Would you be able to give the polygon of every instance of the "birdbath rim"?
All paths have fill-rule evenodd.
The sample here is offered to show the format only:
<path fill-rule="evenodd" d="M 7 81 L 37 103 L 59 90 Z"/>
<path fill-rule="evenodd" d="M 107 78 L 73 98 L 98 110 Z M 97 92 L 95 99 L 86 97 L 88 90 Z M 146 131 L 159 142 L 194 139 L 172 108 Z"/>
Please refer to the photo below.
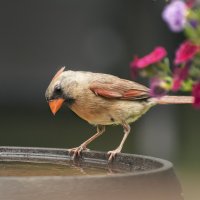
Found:
<path fill-rule="evenodd" d="M 111 162 L 108 161 L 108 156 L 106 152 L 94 151 L 83 151 L 81 157 L 74 160 L 73 161 L 69 151 L 70 150 L 58 148 L 30 147 L 22 147 L 0 146 L 0 161 L 8 161 L 31 162 L 42 163 L 61 164 L 72 163 L 76 165 L 81 165 L 90 167 L 91 166 L 98 167 L 115 169 L 119 168 L 124 170 L 124 173 L 115 173 L 109 176 L 105 175 L 97 175 L 77 176 L 75 177 L 80 179 L 84 178 L 101 177 L 117 177 L 124 176 L 122 177 L 131 176 L 141 176 L 151 174 L 151 175 L 159 173 L 166 171 L 169 171 L 173 169 L 173 164 L 169 161 L 159 158 L 152 157 L 150 156 L 133 154 L 123 153 L 118 154 L 115 159 Z M 58 177 L 69 178 L 74 176 L 49 176 L 55 178 Z M 48 176 L 40 176 L 40 178 L 47 178 Z M 8 177 L 0 177 L 0 179 L 4 178 Z M 20 178 L 25 178 L 23 177 L 17 177 Z"/>

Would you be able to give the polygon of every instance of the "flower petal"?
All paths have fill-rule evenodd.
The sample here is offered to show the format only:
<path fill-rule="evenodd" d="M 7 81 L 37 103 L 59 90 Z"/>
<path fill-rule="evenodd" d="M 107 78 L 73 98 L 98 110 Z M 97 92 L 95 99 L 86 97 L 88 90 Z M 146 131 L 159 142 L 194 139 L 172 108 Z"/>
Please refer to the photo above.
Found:
<path fill-rule="evenodd" d="M 166 50 L 165 49 L 165 48 L 159 46 L 155 48 L 152 52 L 141 58 L 135 57 L 133 61 L 130 63 L 132 64 L 130 64 L 132 68 L 144 68 L 154 63 L 156 63 L 162 60 L 167 54 Z"/>
<path fill-rule="evenodd" d="M 163 20 L 167 23 L 170 29 L 175 32 L 179 32 L 182 31 L 186 23 L 186 17 L 187 9 L 188 9 L 186 5 L 183 1 L 179 0 L 174 0 L 176 1 L 172 1 L 169 5 L 168 4 L 165 8 L 162 14 L 162 16 Z"/>
<path fill-rule="evenodd" d="M 164 82 L 165 81 L 159 78 L 155 77 L 151 79 L 150 82 L 150 95 L 154 97 L 160 97 L 166 94 L 167 92 L 162 86 Z"/>
<path fill-rule="evenodd" d="M 200 82 L 196 83 L 194 86 L 193 84 L 192 96 L 194 96 L 194 101 L 193 106 L 196 108 L 200 108 Z"/>
<path fill-rule="evenodd" d="M 189 67 L 190 69 L 191 62 L 189 62 L 183 67 L 177 67 L 175 68 L 173 78 L 172 91 L 177 91 L 179 90 L 181 86 L 183 81 L 187 78 L 189 71 Z"/>
<path fill-rule="evenodd" d="M 191 59 L 198 53 L 200 49 L 198 45 L 193 44 L 192 42 L 187 40 L 188 41 L 183 42 L 180 46 L 176 52 L 175 59 L 174 63 L 176 64 L 180 64 L 186 62 Z"/>

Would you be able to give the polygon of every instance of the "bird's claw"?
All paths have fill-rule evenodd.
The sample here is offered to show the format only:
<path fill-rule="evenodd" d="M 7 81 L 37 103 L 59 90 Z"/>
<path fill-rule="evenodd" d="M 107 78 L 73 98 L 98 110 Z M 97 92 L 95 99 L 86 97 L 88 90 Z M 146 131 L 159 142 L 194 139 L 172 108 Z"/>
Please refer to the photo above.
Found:
<path fill-rule="evenodd" d="M 74 160 L 77 156 L 80 157 L 81 156 L 81 152 L 84 150 L 90 150 L 85 147 L 87 146 L 81 145 L 79 147 L 71 148 L 73 149 L 68 149 L 70 155 L 73 154 L 73 158 Z"/>
<path fill-rule="evenodd" d="M 121 152 L 121 150 L 117 149 L 110 151 L 107 153 L 109 156 L 108 162 L 109 160 L 109 162 L 113 160 L 114 158 L 115 160 L 116 154 L 117 154 Z"/>

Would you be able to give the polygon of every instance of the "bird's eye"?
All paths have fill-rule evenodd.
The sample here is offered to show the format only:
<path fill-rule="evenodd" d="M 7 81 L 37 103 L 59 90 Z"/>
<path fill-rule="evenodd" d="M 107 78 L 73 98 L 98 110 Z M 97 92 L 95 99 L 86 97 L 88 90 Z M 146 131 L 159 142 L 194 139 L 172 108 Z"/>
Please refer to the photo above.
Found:
<path fill-rule="evenodd" d="M 61 91 L 62 90 L 60 85 L 56 85 L 55 87 L 55 91 L 56 93 L 60 93 Z"/>

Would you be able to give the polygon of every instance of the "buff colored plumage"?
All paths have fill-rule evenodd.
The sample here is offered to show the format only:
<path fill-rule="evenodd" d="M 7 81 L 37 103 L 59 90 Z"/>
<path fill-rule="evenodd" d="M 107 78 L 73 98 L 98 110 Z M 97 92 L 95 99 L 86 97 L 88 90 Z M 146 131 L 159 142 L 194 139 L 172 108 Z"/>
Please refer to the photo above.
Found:
<path fill-rule="evenodd" d="M 102 134 L 105 130 L 105 125 L 119 124 L 123 126 L 124 130 L 124 136 L 119 146 L 114 150 L 108 152 L 109 156 L 109 161 L 113 159 L 118 152 L 119 154 L 130 131 L 130 127 L 129 124 L 135 121 L 151 108 L 157 104 L 184 103 L 192 103 L 194 98 L 190 97 L 165 96 L 160 98 L 154 98 L 150 96 L 150 92 L 148 88 L 135 82 L 119 78 L 115 76 L 107 74 L 68 70 L 64 72 L 64 68 L 61 68 L 54 77 L 46 91 L 45 95 L 51 109 L 54 114 L 60 109 L 63 103 L 67 104 L 70 109 L 83 119 L 87 121 L 91 124 L 97 126 L 97 133 L 77 147 L 70 150 L 74 152 L 74 156 L 79 155 L 82 150 L 86 149 L 87 145 Z"/>

